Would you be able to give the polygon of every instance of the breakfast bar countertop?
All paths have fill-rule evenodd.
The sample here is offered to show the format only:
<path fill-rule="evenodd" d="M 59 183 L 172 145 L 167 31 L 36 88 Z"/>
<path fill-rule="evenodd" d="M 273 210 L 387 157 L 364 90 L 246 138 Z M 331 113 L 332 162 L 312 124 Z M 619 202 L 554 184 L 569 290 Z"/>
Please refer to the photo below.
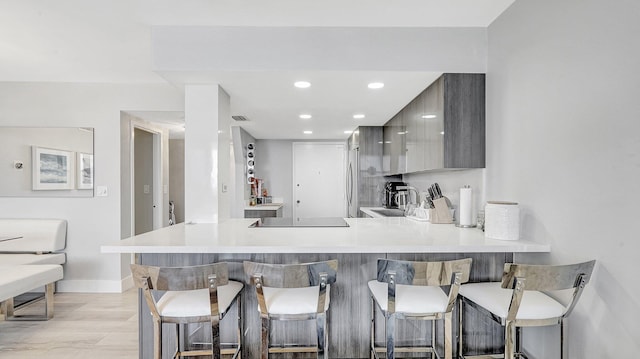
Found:
<path fill-rule="evenodd" d="M 410 253 L 414 252 L 429 253 L 485 253 L 550 252 L 550 245 L 528 240 L 506 241 L 485 238 L 484 232 L 475 228 L 458 228 L 451 224 L 434 224 L 414 221 L 401 217 L 390 217 L 386 218 L 345 218 L 350 227 L 302 228 L 248 228 L 258 219 L 228 219 L 216 224 L 178 224 L 100 246 L 102 253 Z"/>

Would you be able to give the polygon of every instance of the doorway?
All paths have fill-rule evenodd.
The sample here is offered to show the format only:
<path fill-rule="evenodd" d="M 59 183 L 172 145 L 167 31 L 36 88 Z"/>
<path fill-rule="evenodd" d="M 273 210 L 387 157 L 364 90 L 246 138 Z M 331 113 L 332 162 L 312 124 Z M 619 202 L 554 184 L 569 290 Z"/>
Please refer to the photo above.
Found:
<path fill-rule="evenodd" d="M 342 217 L 346 216 L 345 188 L 346 144 L 333 142 L 293 142 L 293 216 L 297 221 L 301 218 Z"/>

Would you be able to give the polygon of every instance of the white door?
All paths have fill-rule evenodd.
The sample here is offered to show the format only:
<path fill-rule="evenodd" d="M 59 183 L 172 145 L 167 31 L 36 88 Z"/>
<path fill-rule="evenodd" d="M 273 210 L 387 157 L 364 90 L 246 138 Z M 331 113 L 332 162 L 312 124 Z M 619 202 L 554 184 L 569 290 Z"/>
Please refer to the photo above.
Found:
<path fill-rule="evenodd" d="M 346 163 L 345 159 L 346 149 L 346 144 L 340 143 L 293 143 L 293 216 L 296 220 L 300 218 L 341 217 L 346 217 L 345 178 L 345 171 Z"/>

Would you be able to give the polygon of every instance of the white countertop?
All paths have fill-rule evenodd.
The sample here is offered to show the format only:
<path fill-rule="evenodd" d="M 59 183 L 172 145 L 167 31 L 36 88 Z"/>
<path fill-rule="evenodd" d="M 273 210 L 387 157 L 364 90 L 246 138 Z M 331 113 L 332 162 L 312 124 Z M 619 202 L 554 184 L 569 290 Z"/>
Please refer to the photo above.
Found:
<path fill-rule="evenodd" d="M 102 253 L 410 253 L 415 252 L 419 253 L 528 252 L 550 252 L 550 245 L 523 240 L 509 241 L 486 239 L 483 232 L 477 229 L 460 229 L 451 224 L 434 224 L 414 221 L 401 217 L 390 217 L 386 218 L 345 218 L 350 227 L 302 228 L 248 228 L 257 219 L 232 219 L 216 224 L 178 224 L 101 246 Z"/>
<path fill-rule="evenodd" d="M 282 203 L 272 203 L 270 204 L 261 204 L 253 206 L 245 206 L 244 210 L 277 210 L 284 206 L 283 205 Z"/>

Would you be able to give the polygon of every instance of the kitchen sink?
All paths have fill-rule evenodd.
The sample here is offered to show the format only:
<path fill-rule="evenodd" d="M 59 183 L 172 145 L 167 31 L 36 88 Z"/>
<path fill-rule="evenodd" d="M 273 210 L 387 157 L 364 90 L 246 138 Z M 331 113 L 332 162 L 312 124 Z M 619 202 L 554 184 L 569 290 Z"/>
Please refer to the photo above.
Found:
<path fill-rule="evenodd" d="M 387 217 L 403 217 L 404 215 L 404 211 L 399 209 L 372 209 L 370 210 L 374 212 Z"/>

